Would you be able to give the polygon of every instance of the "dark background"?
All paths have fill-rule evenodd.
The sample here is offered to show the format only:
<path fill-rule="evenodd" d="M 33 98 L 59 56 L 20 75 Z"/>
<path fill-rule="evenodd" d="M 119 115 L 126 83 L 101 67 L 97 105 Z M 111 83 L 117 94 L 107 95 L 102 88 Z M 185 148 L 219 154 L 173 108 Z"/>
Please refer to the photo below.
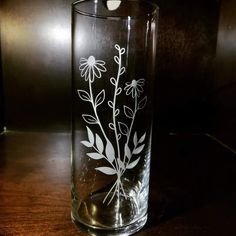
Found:
<path fill-rule="evenodd" d="M 3 105 L 4 107 L 3 96 L 3 84 L 2 71 L 1 56 L 0 59 L 0 134 L 3 130 L 4 124 L 4 110 Z M 1 38 L 0 40 L 0 56 L 1 54 Z"/>
<path fill-rule="evenodd" d="M 159 0 L 160 13 L 157 70 L 155 114 L 155 133 L 183 132 L 198 133 L 210 133 L 229 145 L 235 148 L 236 113 L 236 2 L 232 0 L 200 0 L 196 1 L 182 0 Z M 0 127 L 6 126 L 11 130 L 68 131 L 70 126 L 70 33 L 71 1 L 61 0 L 27 0 L 23 1 L 11 0 L 1 0 L 1 62 L 0 71 L 1 75 L 0 86 Z"/>

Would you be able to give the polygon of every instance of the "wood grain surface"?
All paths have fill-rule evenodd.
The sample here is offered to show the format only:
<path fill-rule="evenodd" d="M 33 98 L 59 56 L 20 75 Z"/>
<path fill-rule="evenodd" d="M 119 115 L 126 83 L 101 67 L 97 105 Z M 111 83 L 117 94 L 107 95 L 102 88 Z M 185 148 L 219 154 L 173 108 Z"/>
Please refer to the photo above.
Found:
<path fill-rule="evenodd" d="M 153 152 L 150 199 L 149 220 L 145 228 L 136 235 L 143 236 L 150 235 L 173 236 L 235 236 L 236 232 L 235 226 L 236 220 L 236 156 L 205 136 L 195 136 L 184 135 L 180 136 L 164 136 L 156 138 Z M 25 235 L 30 236 L 53 235 L 57 236 L 84 235 L 71 223 L 70 214 L 70 135 L 65 133 L 32 133 L 8 132 L 0 136 L 0 236 Z"/>

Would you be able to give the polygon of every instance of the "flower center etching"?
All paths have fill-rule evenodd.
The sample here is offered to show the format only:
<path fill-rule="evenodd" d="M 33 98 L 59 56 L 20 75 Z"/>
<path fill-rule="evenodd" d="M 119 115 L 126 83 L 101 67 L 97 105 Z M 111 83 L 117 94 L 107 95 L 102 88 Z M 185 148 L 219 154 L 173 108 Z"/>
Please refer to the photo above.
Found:
<path fill-rule="evenodd" d="M 95 78 L 101 78 L 102 74 L 102 72 L 106 72 L 107 70 L 104 65 L 105 65 L 105 62 L 101 60 L 96 60 L 94 56 L 90 56 L 87 60 L 87 58 L 81 58 L 80 61 L 80 65 L 79 69 L 81 72 L 81 77 L 85 79 L 85 81 L 88 81 L 92 83 L 94 82 Z"/>
<path fill-rule="evenodd" d="M 135 90 L 137 86 L 137 81 L 135 80 L 133 80 L 131 85 Z"/>
<path fill-rule="evenodd" d="M 94 56 L 90 56 L 88 59 L 88 65 L 89 67 L 93 67 L 95 65 L 96 61 Z"/>
<path fill-rule="evenodd" d="M 145 108 L 147 101 L 147 97 L 139 98 L 144 91 L 145 83 L 145 79 L 134 79 L 130 82 L 126 82 L 124 88 L 120 87 L 120 80 L 125 79 L 125 75 L 126 69 L 123 65 L 122 58 L 126 51 L 117 44 L 115 46 L 118 55 L 114 55 L 114 61 L 117 66 L 117 73 L 110 78 L 110 82 L 114 89 L 112 97 L 106 98 L 106 92 L 103 88 L 98 94 L 94 94 L 93 85 L 96 79 L 102 78 L 102 73 L 107 72 L 105 61 L 97 60 L 94 56 L 90 56 L 87 58 L 81 58 L 79 68 L 81 77 L 88 83 L 88 90 L 77 90 L 80 99 L 91 104 L 92 114 L 82 114 L 82 118 L 86 122 L 87 126 L 86 125 L 88 139 L 80 142 L 82 145 L 88 148 L 87 157 L 95 161 L 105 160 L 106 165 L 103 164 L 94 169 L 102 174 L 109 176 L 116 176 L 116 180 L 104 198 L 103 203 L 109 205 L 116 196 L 119 202 L 121 197 L 126 199 L 129 197 L 124 186 L 124 175 L 130 170 L 135 168 L 139 163 L 145 148 L 146 132 L 143 134 L 139 134 L 138 131 L 134 130 L 134 126 L 137 115 Z M 112 114 L 112 118 L 109 124 L 103 123 L 102 119 L 99 117 L 98 110 L 102 104 L 106 104 L 111 110 Z M 133 107 L 125 105 L 118 104 L 118 96 L 127 96 L 132 95 Z M 94 132 L 91 127 L 96 125 L 101 129 L 99 133 Z M 127 122 L 123 122 L 124 118 Z"/>

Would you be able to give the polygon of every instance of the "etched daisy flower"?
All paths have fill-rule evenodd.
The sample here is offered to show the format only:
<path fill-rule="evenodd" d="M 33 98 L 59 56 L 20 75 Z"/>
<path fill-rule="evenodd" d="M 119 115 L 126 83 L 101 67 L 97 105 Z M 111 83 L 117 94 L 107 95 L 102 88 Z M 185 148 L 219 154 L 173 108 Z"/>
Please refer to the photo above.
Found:
<path fill-rule="evenodd" d="M 105 65 L 105 62 L 101 60 L 96 60 L 94 56 L 90 56 L 88 59 L 84 58 L 81 58 L 80 61 L 80 65 L 79 69 L 81 72 L 81 76 L 85 78 L 85 81 L 89 81 L 88 80 L 92 83 L 93 83 L 95 78 L 101 78 L 102 74 L 101 72 L 106 72 L 107 70 L 104 65 Z"/>
<path fill-rule="evenodd" d="M 130 95 L 132 92 L 132 97 L 135 98 L 135 97 L 139 97 L 142 92 L 144 91 L 143 88 L 143 87 L 145 83 L 145 79 L 141 79 L 137 80 L 132 80 L 132 82 L 127 82 L 126 85 L 125 89 L 126 91 L 126 95 Z"/>

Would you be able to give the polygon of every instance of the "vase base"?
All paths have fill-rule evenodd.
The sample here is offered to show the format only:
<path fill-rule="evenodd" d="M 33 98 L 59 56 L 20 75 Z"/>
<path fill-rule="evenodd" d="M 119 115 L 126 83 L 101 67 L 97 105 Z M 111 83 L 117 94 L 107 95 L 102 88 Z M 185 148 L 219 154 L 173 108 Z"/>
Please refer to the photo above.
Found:
<path fill-rule="evenodd" d="M 132 235 L 141 230 L 145 225 L 147 221 L 147 214 L 133 223 L 129 225 L 122 227 L 111 229 L 106 229 L 98 228 L 88 225 L 86 225 L 80 222 L 74 217 L 73 212 L 71 214 L 72 222 L 83 232 L 89 235 L 96 236 L 127 236 Z"/>
<path fill-rule="evenodd" d="M 147 220 L 148 198 L 148 192 L 147 188 L 143 188 L 143 191 L 141 191 L 139 185 L 135 186 L 133 182 L 124 179 L 122 183 L 123 183 L 124 191 L 128 195 L 121 194 L 117 194 L 117 192 L 111 192 L 107 190 L 111 187 L 105 188 L 101 190 L 89 195 L 81 201 L 79 203 L 75 197 L 72 201 L 72 219 L 75 224 L 79 226 L 82 230 L 87 232 L 94 236 L 99 235 L 129 235 L 133 234 L 141 229 L 145 224 Z"/>

